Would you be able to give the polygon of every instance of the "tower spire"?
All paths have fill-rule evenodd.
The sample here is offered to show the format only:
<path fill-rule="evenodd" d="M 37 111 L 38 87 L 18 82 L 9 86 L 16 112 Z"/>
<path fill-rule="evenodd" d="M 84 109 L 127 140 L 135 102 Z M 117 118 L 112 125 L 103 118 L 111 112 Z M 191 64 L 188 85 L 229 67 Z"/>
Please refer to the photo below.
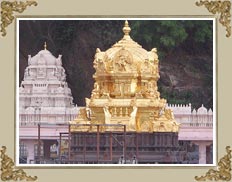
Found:
<path fill-rule="evenodd" d="M 122 30 L 123 30 L 124 34 L 124 36 L 129 36 L 129 34 L 131 30 L 131 27 L 130 29 L 129 24 L 127 20 L 126 19 L 124 26 Z"/>
<path fill-rule="evenodd" d="M 45 40 L 44 45 L 44 50 L 47 50 L 47 44 Z"/>

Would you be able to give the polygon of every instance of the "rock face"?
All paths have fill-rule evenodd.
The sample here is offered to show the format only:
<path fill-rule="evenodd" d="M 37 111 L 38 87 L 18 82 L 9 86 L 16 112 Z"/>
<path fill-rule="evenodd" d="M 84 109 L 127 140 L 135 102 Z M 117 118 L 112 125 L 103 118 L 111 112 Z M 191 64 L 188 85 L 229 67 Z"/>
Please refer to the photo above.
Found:
<path fill-rule="evenodd" d="M 86 99 L 86 105 L 90 113 L 91 124 L 103 124 L 102 131 L 116 131 L 124 129 L 118 125 L 126 125 L 127 131 L 146 132 L 178 132 L 179 128 L 179 124 L 175 120 L 172 111 L 169 109 L 165 109 L 166 103 L 166 99 L 161 99 L 158 90 L 157 82 L 159 78 L 158 64 L 159 62 L 156 48 L 154 48 L 149 52 L 142 48 L 139 44 L 132 40 L 129 34 L 131 30 L 126 20 L 123 30 L 125 36 L 109 49 L 103 52 L 98 48 L 96 51 L 95 58 L 93 63 L 96 71 L 93 76 L 95 80 L 94 87 L 90 99 Z M 83 123 L 82 119 L 76 121 L 77 124 Z M 90 128 L 91 132 L 92 131 L 97 129 Z M 86 120 L 86 124 L 88 124 L 89 120 Z M 72 130 L 78 130 L 77 128 Z"/>
<path fill-rule="evenodd" d="M 167 99 L 169 103 L 174 104 L 183 104 L 192 103 L 193 108 L 199 108 L 203 102 L 208 109 L 213 107 L 213 75 L 212 60 L 209 56 L 205 56 L 197 55 L 191 57 L 184 54 L 184 55 L 180 53 L 175 56 L 165 58 L 165 61 L 160 61 L 160 75 L 161 77 L 158 84 L 161 92 L 161 96 Z"/>
<path fill-rule="evenodd" d="M 73 103 L 73 99 L 70 88 L 68 86 L 66 80 L 66 76 L 64 68 L 62 67 L 62 63 L 61 54 L 56 59 L 46 48 L 46 43 L 45 45 L 45 49 L 40 51 L 39 53 L 32 57 L 29 54 L 28 59 L 28 65 L 25 70 L 24 78 L 19 89 L 19 110 L 20 120 L 21 124 L 35 123 L 66 123 L 71 120 L 75 118 L 77 114 L 77 107 L 74 107 Z"/>

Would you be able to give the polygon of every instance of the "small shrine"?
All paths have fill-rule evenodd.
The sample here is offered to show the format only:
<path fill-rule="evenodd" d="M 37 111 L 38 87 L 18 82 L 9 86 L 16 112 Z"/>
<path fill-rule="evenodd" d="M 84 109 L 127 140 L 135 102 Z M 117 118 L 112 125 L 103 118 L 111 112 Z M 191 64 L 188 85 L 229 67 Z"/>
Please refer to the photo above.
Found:
<path fill-rule="evenodd" d="M 141 45 L 134 41 L 129 35 L 131 30 L 127 20 L 122 30 L 124 34 L 123 38 L 106 51 L 102 51 L 97 47 L 93 65 L 96 71 L 93 77 L 95 80 L 94 87 L 92 91 L 91 98 L 86 98 L 86 109 L 80 112 L 78 118 L 70 122 L 72 124 L 97 124 L 104 125 L 100 130 L 101 132 L 108 131 L 115 131 L 122 130 L 122 127 L 116 127 L 116 125 L 126 125 L 126 131 L 137 132 L 178 132 L 179 128 L 179 124 L 175 120 L 171 109 L 166 109 L 166 99 L 160 98 L 160 94 L 158 90 L 157 82 L 160 77 L 159 72 L 159 61 L 156 48 L 154 48 L 150 51 L 143 49 Z M 72 126 L 71 131 L 96 131 L 96 127 L 80 127 Z"/>
<path fill-rule="evenodd" d="M 70 122 L 71 141 L 70 154 L 70 160 L 74 160 L 79 163 L 91 163 L 95 164 L 104 163 L 116 164 L 157 163 L 177 163 L 181 161 L 176 160 L 175 156 L 179 151 L 178 137 L 179 125 L 174 118 L 173 113 L 171 109 L 166 108 L 166 100 L 161 98 L 158 89 L 157 82 L 160 77 L 158 67 L 159 61 L 156 47 L 150 51 L 146 51 L 143 47 L 131 39 L 129 34 L 131 30 L 126 20 L 123 29 L 124 35 L 122 39 L 113 45 L 109 50 L 102 51 L 97 47 L 93 65 L 96 71 L 93 77 L 95 81 L 93 90 L 90 98 L 86 98 L 86 107 L 81 109 L 76 119 Z"/>

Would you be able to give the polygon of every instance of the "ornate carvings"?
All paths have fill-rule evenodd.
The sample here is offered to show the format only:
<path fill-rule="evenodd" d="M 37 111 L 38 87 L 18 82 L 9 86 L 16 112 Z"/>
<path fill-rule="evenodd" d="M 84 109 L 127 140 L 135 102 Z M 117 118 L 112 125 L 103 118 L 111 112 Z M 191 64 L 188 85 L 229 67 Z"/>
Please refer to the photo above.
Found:
<path fill-rule="evenodd" d="M 37 176 L 31 177 L 33 176 L 29 176 L 25 173 L 23 169 L 16 169 L 13 160 L 7 155 L 6 154 L 6 147 L 4 146 L 3 145 L 0 151 L 1 153 L 0 159 L 1 157 L 1 180 L 3 181 L 7 181 L 11 180 L 16 181 L 20 181 L 24 180 L 29 181 L 33 181 L 37 180 Z"/>
<path fill-rule="evenodd" d="M 71 131 L 88 131 L 90 129 L 89 126 L 84 126 L 86 124 L 90 124 L 89 119 L 88 117 L 86 108 L 81 108 L 79 111 L 77 118 L 72 121 L 68 122 L 71 124 Z M 79 126 L 80 125 L 81 125 L 83 126 Z"/>
<path fill-rule="evenodd" d="M 12 23 L 15 18 L 13 15 L 13 12 L 17 12 L 22 13 L 27 7 L 28 6 L 33 6 L 31 5 L 37 6 L 37 2 L 35 1 L 25 1 L 27 2 L 18 1 L 20 2 L 16 1 L 11 2 L 9 1 L 2 1 L 1 4 L 1 28 L 0 32 L 2 32 L 2 36 L 6 36 L 6 27 Z"/>
<path fill-rule="evenodd" d="M 93 64 L 94 62 L 94 66 L 93 66 L 96 70 L 96 72 L 100 72 L 104 71 L 104 72 L 106 71 L 105 62 L 104 64 L 105 56 L 104 58 L 105 54 L 106 53 L 102 52 L 101 51 L 98 47 L 96 50 L 95 58 Z"/>
<path fill-rule="evenodd" d="M 119 72 L 123 72 L 132 71 L 132 67 L 133 69 L 135 65 L 133 65 L 133 57 L 129 51 L 124 49 L 123 47 L 122 49 L 121 49 L 115 54 L 114 67 L 114 71 Z"/>
<path fill-rule="evenodd" d="M 225 181 L 230 181 L 231 179 L 231 151 L 232 151 L 228 145 L 226 148 L 226 150 L 227 154 L 223 157 L 222 157 L 218 163 L 218 165 L 217 170 L 211 169 L 209 169 L 207 173 L 203 176 L 195 176 L 195 178 L 197 181 L 201 181 L 212 180 L 216 181 L 220 180 Z"/>
<path fill-rule="evenodd" d="M 136 129 L 137 124 L 136 119 L 137 112 L 138 108 L 135 106 L 133 106 L 133 110 L 130 115 L 129 126 L 129 130 L 131 131 L 135 131 Z"/>
<path fill-rule="evenodd" d="M 212 1 L 204 0 L 206 1 L 200 0 L 200 2 L 196 2 L 196 5 L 199 6 L 200 6 L 204 5 L 208 10 L 210 12 L 214 14 L 218 13 L 219 15 L 220 13 L 219 21 L 222 25 L 226 27 L 227 34 L 225 35 L 228 37 L 232 36 L 231 35 L 231 28 L 230 24 L 231 20 L 231 12 L 230 14 L 231 6 L 231 2 L 229 0 L 221 1 Z"/>
<path fill-rule="evenodd" d="M 112 116 L 109 110 L 109 108 L 110 107 L 107 106 L 103 107 L 103 108 L 105 119 L 105 124 L 111 124 L 111 118 Z"/>

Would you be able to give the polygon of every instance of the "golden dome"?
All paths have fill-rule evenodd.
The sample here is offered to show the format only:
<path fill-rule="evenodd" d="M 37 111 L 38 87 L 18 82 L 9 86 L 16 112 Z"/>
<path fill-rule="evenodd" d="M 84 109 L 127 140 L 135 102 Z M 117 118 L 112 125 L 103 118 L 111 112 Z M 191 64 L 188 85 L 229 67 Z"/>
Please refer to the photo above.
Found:
<path fill-rule="evenodd" d="M 133 61 L 143 61 L 149 58 L 148 53 L 145 49 L 143 49 L 141 45 L 140 45 L 131 38 L 129 34 L 131 30 L 131 29 L 129 26 L 128 21 L 125 21 L 125 24 L 122 30 L 123 30 L 124 34 L 123 38 L 116 43 L 109 49 L 105 52 L 107 57 L 112 60 L 113 60 L 116 54 L 122 49 L 126 50 L 127 51 L 132 55 L 133 55 Z"/>

